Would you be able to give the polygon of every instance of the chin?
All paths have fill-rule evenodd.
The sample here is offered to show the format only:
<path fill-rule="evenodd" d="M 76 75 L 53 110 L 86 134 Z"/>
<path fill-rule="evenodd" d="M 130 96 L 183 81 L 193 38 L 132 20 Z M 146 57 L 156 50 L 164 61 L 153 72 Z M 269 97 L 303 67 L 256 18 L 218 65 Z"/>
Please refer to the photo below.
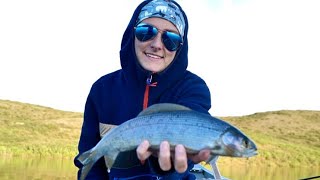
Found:
<path fill-rule="evenodd" d="M 155 72 L 156 73 L 162 71 L 160 68 L 148 67 L 143 68 L 148 71 Z"/>

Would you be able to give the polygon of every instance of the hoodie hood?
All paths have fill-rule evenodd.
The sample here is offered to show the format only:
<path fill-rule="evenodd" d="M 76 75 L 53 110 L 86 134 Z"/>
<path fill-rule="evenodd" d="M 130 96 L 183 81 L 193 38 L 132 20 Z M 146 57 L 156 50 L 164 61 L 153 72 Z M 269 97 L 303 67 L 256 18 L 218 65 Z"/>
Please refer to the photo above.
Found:
<path fill-rule="evenodd" d="M 135 38 L 134 33 L 134 28 L 138 20 L 138 18 L 142 8 L 152 0 L 146 0 L 141 3 L 135 10 L 131 19 L 124 33 L 121 44 L 120 56 L 121 66 L 124 73 L 125 79 L 128 83 L 134 86 L 145 87 L 147 78 L 153 73 L 142 68 L 138 62 L 135 52 L 134 41 Z M 174 59 L 170 65 L 163 71 L 159 73 L 153 74 L 153 80 L 157 81 L 158 83 L 155 91 L 161 91 L 167 88 L 171 84 L 176 82 L 183 77 L 188 65 L 188 42 L 187 38 L 188 26 L 188 21 L 185 12 L 182 10 L 180 5 L 173 1 L 171 2 L 175 3 L 179 7 L 183 15 L 185 23 L 183 42 L 185 43 L 181 46 L 178 50 Z"/>

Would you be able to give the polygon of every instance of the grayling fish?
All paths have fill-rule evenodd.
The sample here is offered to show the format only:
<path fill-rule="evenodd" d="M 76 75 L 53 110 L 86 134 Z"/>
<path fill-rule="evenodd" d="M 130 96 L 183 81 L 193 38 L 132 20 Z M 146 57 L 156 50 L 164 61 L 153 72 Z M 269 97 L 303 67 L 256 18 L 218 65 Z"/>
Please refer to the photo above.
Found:
<path fill-rule="evenodd" d="M 257 149 L 255 143 L 251 140 L 243 133 L 238 129 L 232 125 L 224 121 L 203 113 L 199 113 L 181 105 L 166 103 L 159 103 L 151 106 L 140 113 L 137 117 L 127 121 L 120 125 L 110 130 L 99 142 L 96 146 L 80 155 L 78 159 L 83 165 L 81 179 L 84 180 L 88 173 L 96 161 L 105 155 L 107 168 L 110 170 L 120 152 L 130 151 L 136 149 L 139 144 L 144 140 L 148 140 L 151 146 L 151 150 L 157 151 L 161 142 L 165 140 L 169 142 L 172 149 L 178 144 L 184 144 L 188 154 L 195 154 L 204 149 L 210 149 L 212 155 L 228 156 L 233 157 L 250 157 L 257 154 Z"/>

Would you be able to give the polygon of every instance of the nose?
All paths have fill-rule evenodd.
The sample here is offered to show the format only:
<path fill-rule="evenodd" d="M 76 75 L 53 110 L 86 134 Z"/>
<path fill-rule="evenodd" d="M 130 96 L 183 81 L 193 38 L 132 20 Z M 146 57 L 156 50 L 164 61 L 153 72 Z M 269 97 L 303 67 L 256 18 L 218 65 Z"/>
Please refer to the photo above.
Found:
<path fill-rule="evenodd" d="M 161 50 L 163 47 L 162 38 L 161 40 L 162 33 L 158 33 L 156 36 L 156 37 L 153 38 L 151 44 L 150 43 L 151 47 L 152 48 L 157 50 Z"/>

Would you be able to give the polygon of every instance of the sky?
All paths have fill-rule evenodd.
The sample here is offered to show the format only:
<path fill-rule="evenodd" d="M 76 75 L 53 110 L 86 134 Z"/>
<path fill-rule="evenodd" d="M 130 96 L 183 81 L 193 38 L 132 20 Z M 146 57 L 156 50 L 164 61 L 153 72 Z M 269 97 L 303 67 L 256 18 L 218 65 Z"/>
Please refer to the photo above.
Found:
<path fill-rule="evenodd" d="M 197 74 L 205 80 L 211 91 L 212 105 L 210 113 L 215 116 L 240 116 L 261 112 L 281 110 L 320 110 L 320 27 L 319 23 L 320 11 L 320 0 L 199 0 L 195 1 L 187 0 L 178 0 L 180 4 L 187 14 L 189 21 L 189 63 L 188 70 Z M 12 0 L 8 1 L 0 1 L 0 99 L 17 101 L 50 107 L 61 110 L 83 112 L 86 99 L 92 84 L 100 77 L 120 68 L 119 52 L 122 36 L 135 8 L 142 1 L 132 0 L 111 1 L 57 0 L 53 1 L 35 0 Z"/>

